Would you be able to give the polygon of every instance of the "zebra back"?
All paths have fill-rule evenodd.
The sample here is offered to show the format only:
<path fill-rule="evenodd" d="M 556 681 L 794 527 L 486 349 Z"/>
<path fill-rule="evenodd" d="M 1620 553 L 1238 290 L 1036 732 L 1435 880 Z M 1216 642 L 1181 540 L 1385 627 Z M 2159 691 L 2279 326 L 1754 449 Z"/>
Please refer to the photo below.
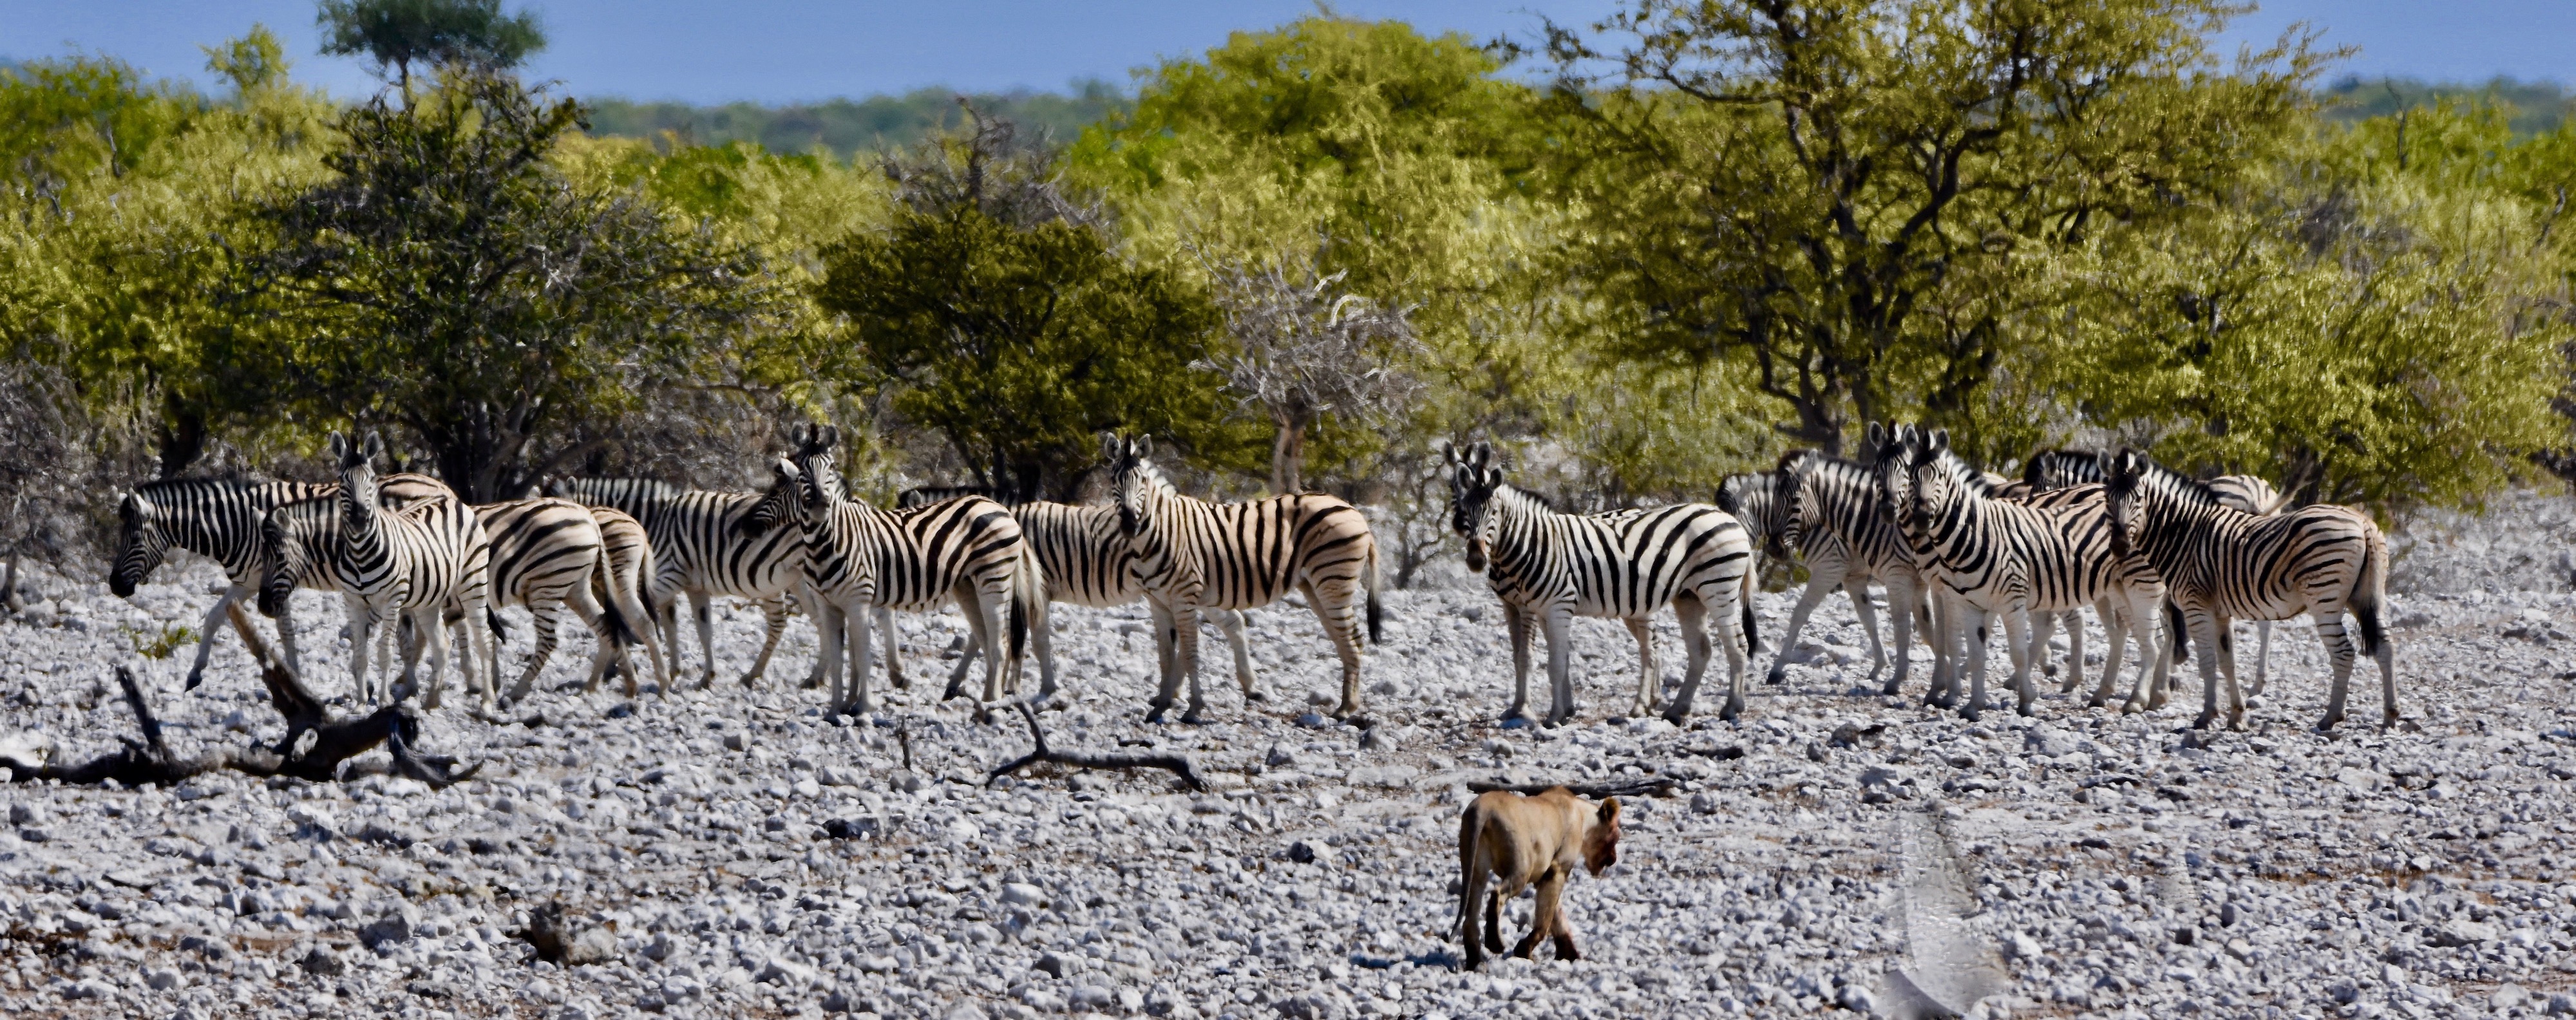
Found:
<path fill-rule="evenodd" d="M 2267 480 L 2251 475 L 2226 475 L 2211 479 L 2205 485 L 2222 505 L 2256 516 L 2267 516 L 2278 512 L 2285 508 L 2287 501 Z"/>
<path fill-rule="evenodd" d="M 2364 619 L 2363 652 L 2368 653 L 2381 641 L 2375 607 L 2387 562 L 2385 538 L 2368 515 L 2346 506 L 2313 505 L 2257 516 L 2228 505 L 2213 486 L 2171 470 L 2133 449 L 2123 449 L 2113 456 L 2107 491 L 2115 544 L 2152 562 L 2178 594 L 2242 619 L 2278 619 L 2321 605 L 2339 611 L 2345 604 L 2374 606 Z"/>
<path fill-rule="evenodd" d="M 2100 455 L 2094 452 L 2064 449 L 2035 451 L 2025 463 L 2023 481 L 2034 490 L 2041 491 L 2060 489 L 2083 484 L 2099 484 L 2105 480 Z"/>
<path fill-rule="evenodd" d="M 120 500 L 118 533 L 110 577 L 111 591 L 125 598 L 157 568 L 171 545 L 215 559 L 236 585 L 258 575 L 262 554 L 261 535 L 267 512 L 286 503 L 331 494 L 337 487 L 307 483 L 205 478 L 159 480 L 138 485 Z"/>
<path fill-rule="evenodd" d="M 792 488 L 774 483 L 763 493 L 731 493 L 689 489 L 657 480 L 629 478 L 567 478 L 548 484 L 547 492 L 594 507 L 606 507 L 630 516 L 643 528 L 651 544 L 652 571 L 647 575 L 657 603 L 680 589 L 749 598 L 766 598 L 784 593 L 802 573 L 805 551 L 803 538 L 796 528 L 777 526 L 786 519 Z"/>
<path fill-rule="evenodd" d="M 1870 466 L 1810 451 L 1784 457 L 1781 469 L 1784 539 L 1807 557 L 1844 554 L 1849 568 L 1862 576 L 1881 578 L 1912 573 L 1915 558 L 1886 509 Z"/>
<path fill-rule="evenodd" d="M 1787 523 L 1786 502 L 1781 498 L 1781 470 L 1732 474 L 1722 479 L 1714 494 L 1714 504 L 1732 515 L 1747 529 L 1751 542 L 1774 557 L 1785 555 Z"/>
<path fill-rule="evenodd" d="M 901 611 L 926 611 L 943 603 L 962 578 L 997 580 L 1006 595 L 1022 547 L 1021 529 L 1009 510 L 993 500 L 975 496 L 960 497 L 903 512 L 887 512 L 848 496 L 837 473 L 828 441 L 806 442 L 781 466 L 782 480 L 799 483 L 802 498 L 787 501 L 806 541 L 806 577 L 823 594 L 864 593 L 872 604 Z"/>
<path fill-rule="evenodd" d="M 1483 546 L 1487 581 L 1501 599 L 1520 605 L 1541 606 L 1570 602 L 1578 615 L 1631 618 L 1650 614 L 1684 592 L 1714 587 L 1734 593 L 1751 567 L 1752 542 L 1738 519 L 1716 506 L 1688 504 L 1596 514 L 1562 514 L 1534 495 L 1505 483 L 1491 467 L 1479 467 L 1473 485 L 1461 490 L 1457 518 L 1469 523 L 1471 548 Z"/>
<path fill-rule="evenodd" d="M 920 486 L 904 490 L 898 495 L 896 509 L 913 509 L 949 500 L 971 496 L 989 499 L 1007 506 L 1014 505 L 1012 501 L 1002 496 L 996 488 L 989 486 L 964 485 L 960 486 Z"/>
<path fill-rule="evenodd" d="M 1307 493 L 1239 503 L 1213 503 L 1182 494 L 1149 459 L 1150 440 L 1141 439 L 1117 451 L 1113 478 L 1121 529 L 1133 549 L 1139 581 L 1147 591 L 1162 593 L 1193 591 L 1199 607 L 1246 610 L 1274 602 L 1302 583 L 1338 589 L 1343 582 L 1375 592 L 1377 551 L 1374 536 L 1364 515 L 1344 499 L 1324 494 Z M 1370 641 L 1378 640 L 1379 619 L 1371 596 Z"/>
<path fill-rule="evenodd" d="M 534 607 L 561 601 L 602 566 L 603 533 L 590 508 L 568 499 L 542 497 L 481 505 L 472 508 L 490 544 L 489 588 L 493 607 L 515 603 Z"/>

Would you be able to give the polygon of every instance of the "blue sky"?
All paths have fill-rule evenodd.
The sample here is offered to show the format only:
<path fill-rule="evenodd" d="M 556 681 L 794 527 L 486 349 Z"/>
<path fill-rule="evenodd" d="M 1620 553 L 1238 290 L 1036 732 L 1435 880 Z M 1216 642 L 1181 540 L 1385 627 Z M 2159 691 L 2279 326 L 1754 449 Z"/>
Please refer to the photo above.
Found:
<path fill-rule="evenodd" d="M 880 2 L 517 0 L 538 10 L 554 40 L 532 69 L 581 95 L 716 102 L 744 99 L 772 103 L 896 91 L 932 85 L 970 90 L 1057 89 L 1087 76 L 1124 84 L 1132 68 L 1219 45 L 1229 30 L 1271 26 L 1314 10 L 1306 0 L 956 0 Z M 2568 0 L 2277 0 L 2241 21 L 2229 34 L 2236 42 L 2268 41 L 2296 20 L 2322 25 L 2328 42 L 2362 47 L 2345 72 L 2479 81 L 2497 74 L 2576 83 L 2576 3 Z M 199 49 L 263 21 L 286 38 L 300 78 L 348 96 L 370 91 L 374 82 L 353 61 L 317 57 L 311 0 L 0 0 L 0 55 L 25 59 L 77 50 L 117 55 L 155 74 L 204 80 Z M 1608 0 L 1339 0 L 1337 9 L 1357 17 L 1399 17 L 1429 29 L 1455 29 L 1478 39 L 1532 33 L 1542 12 L 1561 21 L 1589 21 L 1615 6 Z"/>

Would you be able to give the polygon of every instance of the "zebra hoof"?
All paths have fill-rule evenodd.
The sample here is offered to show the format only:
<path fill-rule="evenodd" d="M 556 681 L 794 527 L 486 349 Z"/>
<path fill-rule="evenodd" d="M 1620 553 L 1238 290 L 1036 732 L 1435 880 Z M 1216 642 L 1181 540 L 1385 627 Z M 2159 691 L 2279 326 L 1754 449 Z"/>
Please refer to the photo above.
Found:
<path fill-rule="evenodd" d="M 2204 712 L 2196 718 L 2192 725 L 2195 730 L 2207 729 L 2216 719 L 2216 712 Z"/>
<path fill-rule="evenodd" d="M 1203 725 L 1210 721 L 1202 706 L 1194 706 L 1182 714 L 1182 723 L 1190 725 Z"/>
<path fill-rule="evenodd" d="M 1776 661 L 1766 674 L 1765 683 L 1769 685 L 1779 685 L 1785 683 L 1785 673 L 1786 665 Z"/>
<path fill-rule="evenodd" d="M 2035 715 L 2030 702 L 2021 702 L 2016 705 L 2016 714 L 2027 719 Z"/>
<path fill-rule="evenodd" d="M 1246 689 L 1244 693 L 1245 700 L 1255 702 L 1268 700 L 1268 695 L 1264 692 L 1258 690 Z"/>

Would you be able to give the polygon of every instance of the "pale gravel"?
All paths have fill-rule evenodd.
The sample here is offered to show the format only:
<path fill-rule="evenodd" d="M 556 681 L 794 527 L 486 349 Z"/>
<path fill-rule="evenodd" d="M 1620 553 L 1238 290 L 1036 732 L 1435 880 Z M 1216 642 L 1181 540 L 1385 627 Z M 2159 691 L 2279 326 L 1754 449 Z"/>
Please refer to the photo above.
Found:
<path fill-rule="evenodd" d="M 1058 746 L 1108 749 L 1133 741 L 1196 755 L 1220 789 L 1193 795 L 1161 773 L 1033 773 L 982 788 L 983 770 L 1028 749 L 1019 723 L 974 724 L 964 702 L 932 703 L 956 615 L 905 622 L 917 686 L 855 726 L 819 714 L 820 693 L 796 688 L 814 644 L 801 617 L 761 688 L 732 683 L 757 646 L 757 614 L 729 605 L 718 625 L 724 670 L 716 690 L 664 698 L 554 691 L 583 675 L 588 641 L 574 624 L 534 699 L 494 725 L 451 707 L 431 717 L 423 744 L 486 766 L 476 779 L 439 793 L 399 779 L 313 785 L 214 775 L 168 791 L 0 787 L 0 998 L 39 1016 L 773 1016 L 843 1010 L 897 1018 L 1077 1014 L 1231 1017 L 1791 1015 L 1888 1003 L 1882 974 L 1908 951 L 1899 895 L 1905 811 L 1941 814 L 1973 901 L 1967 928 L 2009 977 L 1977 1016 L 2537 1016 L 2576 982 L 2576 882 L 2570 882 L 2576 603 L 2548 587 L 2564 500 L 2507 506 L 2529 548 L 2426 542 L 2393 609 L 2403 709 L 2421 731 L 2378 732 L 2376 677 L 2356 677 L 2352 726 L 2321 737 L 2322 654 L 2304 623 L 2277 629 L 2274 689 L 2242 731 L 2191 747 L 2196 679 L 2161 713 L 2125 717 L 2051 695 L 2029 721 L 2000 709 L 1974 725 L 1914 703 L 1858 694 L 1866 647 L 1842 598 L 1828 601 L 1783 689 L 1758 684 L 1742 725 L 1606 719 L 1634 695 L 1633 645 L 1613 622 L 1581 621 L 1574 640 L 1583 718 L 1557 731 L 1499 728 L 1510 672 L 1499 613 L 1481 586 L 1389 593 L 1388 645 L 1366 657 L 1381 749 L 1363 749 L 1358 730 L 1296 722 L 1337 676 L 1328 644 L 1304 611 L 1257 612 L 1254 653 L 1271 699 L 1247 710 L 1222 665 L 1209 679 L 1214 725 L 1144 725 L 1151 661 L 1140 610 L 1059 609 L 1056 647 L 1073 701 L 1043 718 Z M 1587 958 L 1454 970 L 1455 817 L 1468 778 L 1601 778 L 1659 772 L 1680 781 L 1672 797 L 1635 799 L 1620 865 L 1565 894 Z M 32 730 L 75 759 L 109 750 L 133 725 L 107 678 L 112 664 L 140 662 L 122 628 L 196 622 L 217 575 L 204 565 L 166 571 L 129 602 L 47 574 L 35 613 L 0 623 L 0 734 Z M 177 691 L 186 653 L 143 670 L 179 744 L 237 746 L 278 732 L 236 639 L 224 637 L 203 690 Z M 508 934 L 549 900 L 614 943 L 605 960 L 558 970 Z M 310 667 L 326 692 L 347 689 L 336 607 L 300 596 Z M 1777 637 L 1791 596 L 1762 595 L 1762 633 Z M 2460 596 L 2425 594 L 2434 579 L 2477 581 Z M 1661 657 L 1677 675 L 1679 645 L 1666 618 Z M 898 731 L 909 732 L 915 772 L 901 769 Z"/>

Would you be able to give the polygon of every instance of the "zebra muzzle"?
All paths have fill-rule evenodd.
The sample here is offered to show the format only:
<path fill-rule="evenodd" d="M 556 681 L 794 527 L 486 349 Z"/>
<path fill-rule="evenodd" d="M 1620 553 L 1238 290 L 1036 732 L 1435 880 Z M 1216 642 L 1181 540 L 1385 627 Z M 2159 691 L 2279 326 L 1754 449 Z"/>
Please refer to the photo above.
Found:
<path fill-rule="evenodd" d="M 1481 573 L 1487 568 L 1487 551 L 1483 540 L 1470 538 L 1466 544 L 1465 562 L 1468 570 L 1474 573 Z"/>

